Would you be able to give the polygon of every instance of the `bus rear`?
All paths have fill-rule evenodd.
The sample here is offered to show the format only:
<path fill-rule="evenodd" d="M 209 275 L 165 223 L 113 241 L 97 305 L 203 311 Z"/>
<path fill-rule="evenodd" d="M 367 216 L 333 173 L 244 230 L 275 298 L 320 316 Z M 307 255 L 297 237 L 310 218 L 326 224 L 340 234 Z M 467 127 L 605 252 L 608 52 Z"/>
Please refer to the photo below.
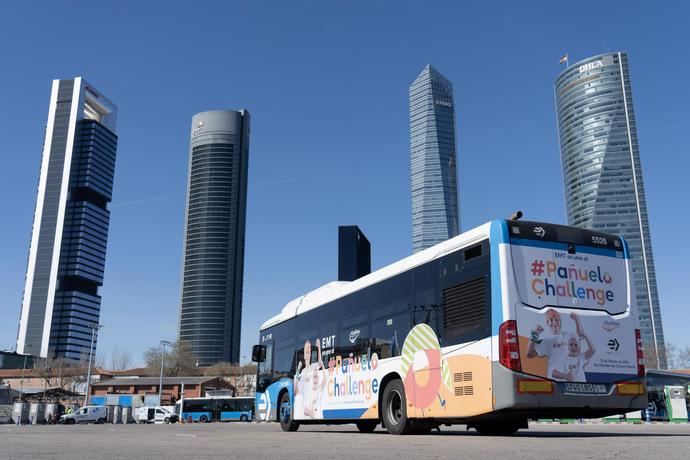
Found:
<path fill-rule="evenodd" d="M 500 247 L 503 317 L 498 336 L 498 362 L 494 367 L 494 411 L 532 418 L 597 417 L 643 409 L 647 403 L 641 340 L 631 275 L 630 259 L 625 241 L 617 236 L 570 227 L 523 221 L 508 221 L 500 224 L 503 228 Z"/>

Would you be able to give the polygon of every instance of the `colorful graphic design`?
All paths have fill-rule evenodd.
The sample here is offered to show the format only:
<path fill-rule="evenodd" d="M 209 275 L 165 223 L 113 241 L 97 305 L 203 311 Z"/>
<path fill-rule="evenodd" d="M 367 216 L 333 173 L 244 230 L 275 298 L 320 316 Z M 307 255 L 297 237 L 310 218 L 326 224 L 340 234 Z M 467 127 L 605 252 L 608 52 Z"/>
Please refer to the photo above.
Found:
<path fill-rule="evenodd" d="M 613 320 L 606 312 L 555 308 L 536 310 L 527 306 L 517 307 L 517 320 L 522 369 L 526 373 L 559 381 L 570 382 L 609 382 L 637 374 L 634 320 L 629 313 Z"/>
<path fill-rule="evenodd" d="M 585 253 L 570 254 L 566 251 L 529 246 L 513 245 L 512 250 L 514 261 L 516 278 L 521 300 L 529 305 L 540 308 L 548 305 L 568 307 L 590 307 L 600 309 L 605 309 L 611 313 L 623 313 L 627 308 L 627 269 L 625 259 L 613 256 Z"/>
<path fill-rule="evenodd" d="M 448 389 L 452 389 L 451 377 L 446 360 L 442 357 L 440 345 L 437 336 L 431 327 L 425 324 L 419 324 L 410 331 L 404 343 L 402 350 L 401 370 L 407 401 L 418 409 L 428 408 L 438 398 L 442 406 L 446 404 L 440 393 L 442 383 Z"/>

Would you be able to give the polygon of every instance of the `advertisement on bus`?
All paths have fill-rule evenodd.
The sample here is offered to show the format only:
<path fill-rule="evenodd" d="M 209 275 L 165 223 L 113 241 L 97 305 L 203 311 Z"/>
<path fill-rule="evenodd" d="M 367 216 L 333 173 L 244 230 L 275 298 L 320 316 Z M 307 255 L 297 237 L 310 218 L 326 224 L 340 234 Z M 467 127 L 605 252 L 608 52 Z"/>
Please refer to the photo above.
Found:
<path fill-rule="evenodd" d="M 533 245 L 514 245 L 512 249 L 514 270 L 521 301 L 516 308 L 521 360 L 524 372 L 562 382 L 611 382 L 637 375 L 637 356 L 634 318 L 629 308 L 626 260 L 622 258 L 622 252 L 605 250 L 576 253 Z"/>

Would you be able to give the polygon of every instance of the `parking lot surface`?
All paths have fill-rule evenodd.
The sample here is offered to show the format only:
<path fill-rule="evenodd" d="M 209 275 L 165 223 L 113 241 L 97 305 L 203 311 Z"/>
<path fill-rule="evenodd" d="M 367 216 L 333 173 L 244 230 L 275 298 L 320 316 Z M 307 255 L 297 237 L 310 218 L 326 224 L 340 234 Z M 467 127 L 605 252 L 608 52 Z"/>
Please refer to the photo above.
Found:
<path fill-rule="evenodd" d="M 466 431 L 464 426 L 442 427 L 441 431 L 426 435 L 398 436 L 387 435 L 381 428 L 371 434 L 361 434 L 352 426 L 304 426 L 296 433 L 283 433 L 278 424 L 236 423 L 217 424 L 29 426 L 0 425 L 0 459 L 25 459 L 48 458 L 54 459 L 177 458 L 271 458 L 318 459 L 349 458 L 395 459 L 408 458 L 475 458 L 479 459 L 562 458 L 585 459 L 633 458 L 666 460 L 688 458 L 690 450 L 690 425 L 653 424 L 649 425 L 535 424 L 511 437 L 480 437 L 474 430 Z"/>

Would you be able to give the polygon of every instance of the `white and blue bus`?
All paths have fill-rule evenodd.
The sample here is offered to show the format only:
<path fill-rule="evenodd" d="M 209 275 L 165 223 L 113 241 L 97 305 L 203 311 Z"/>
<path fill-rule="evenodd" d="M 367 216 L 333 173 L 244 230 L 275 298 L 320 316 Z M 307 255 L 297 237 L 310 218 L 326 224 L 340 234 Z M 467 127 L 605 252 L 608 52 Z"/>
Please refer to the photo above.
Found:
<path fill-rule="evenodd" d="M 247 422 L 253 420 L 254 416 L 254 397 L 241 397 L 215 396 L 213 397 L 185 398 L 177 402 L 174 413 L 178 414 L 183 422 L 198 422 L 202 423 L 218 421 L 222 422 L 229 421 L 242 421 Z"/>
<path fill-rule="evenodd" d="M 529 418 L 599 417 L 642 409 L 647 405 L 641 341 L 627 246 L 621 237 L 572 227 L 516 220 L 502 220 L 491 222 L 351 282 L 333 282 L 289 302 L 278 315 L 264 323 L 252 355 L 258 366 L 256 404 L 257 420 L 278 420 L 285 431 L 296 431 L 301 424 L 326 423 L 355 423 L 361 432 L 373 431 L 379 423 L 391 434 L 426 432 L 443 424 L 466 424 L 483 434 L 511 434 L 526 426 Z"/>

